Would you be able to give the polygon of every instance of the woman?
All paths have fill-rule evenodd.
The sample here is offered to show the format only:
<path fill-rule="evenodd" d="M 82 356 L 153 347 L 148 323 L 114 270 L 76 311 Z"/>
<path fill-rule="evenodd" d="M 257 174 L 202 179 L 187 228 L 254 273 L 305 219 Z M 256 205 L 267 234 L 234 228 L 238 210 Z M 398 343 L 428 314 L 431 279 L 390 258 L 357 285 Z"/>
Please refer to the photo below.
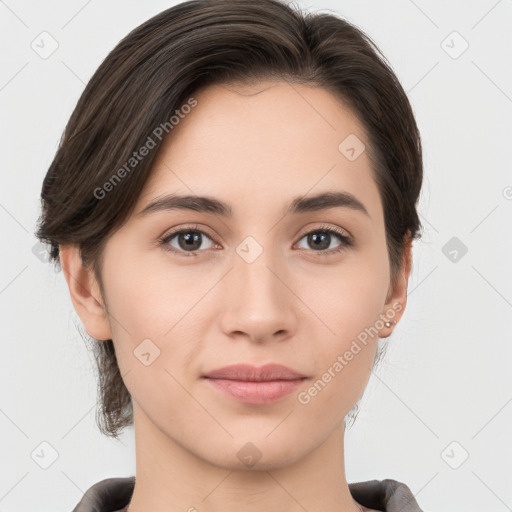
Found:
<path fill-rule="evenodd" d="M 94 339 L 99 371 L 101 430 L 114 438 L 126 426 L 134 424 L 137 474 L 131 478 L 108 478 L 89 488 L 74 511 L 213 510 L 421 511 L 407 484 L 388 479 L 347 484 L 344 465 L 344 426 L 362 396 L 373 366 L 382 354 L 377 342 L 389 336 L 405 311 L 412 245 L 421 228 L 416 207 L 423 177 L 420 137 L 409 102 L 395 75 L 370 39 L 348 22 L 329 14 L 305 14 L 277 0 L 200 0 L 182 3 L 155 16 L 128 34 L 106 58 L 86 87 L 72 115 L 43 184 L 38 238 L 51 244 L 51 257 L 64 271 L 73 305 L 88 334 Z"/>

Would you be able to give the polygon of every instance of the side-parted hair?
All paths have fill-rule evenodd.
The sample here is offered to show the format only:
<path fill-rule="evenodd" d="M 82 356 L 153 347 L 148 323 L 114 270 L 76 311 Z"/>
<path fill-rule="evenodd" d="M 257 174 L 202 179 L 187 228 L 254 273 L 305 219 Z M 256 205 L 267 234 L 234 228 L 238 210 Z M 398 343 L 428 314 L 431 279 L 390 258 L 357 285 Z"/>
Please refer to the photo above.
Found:
<path fill-rule="evenodd" d="M 298 8 L 279 0 L 191 0 L 176 5 L 149 19 L 126 35 L 107 56 L 87 84 L 64 130 L 59 147 L 44 179 L 41 194 L 42 208 L 36 236 L 50 246 L 50 261 L 59 267 L 59 245 L 78 244 L 84 265 L 93 269 L 104 297 L 101 275 L 103 249 L 108 239 L 129 217 L 150 174 L 158 149 L 179 118 L 194 107 L 193 93 L 211 84 L 254 83 L 268 78 L 326 88 L 354 113 L 364 128 L 369 145 L 366 149 L 383 205 L 387 245 L 392 285 L 397 282 L 407 241 L 420 237 L 421 223 L 416 209 L 423 178 L 422 152 L 420 136 L 410 103 L 391 67 L 374 42 L 358 28 L 338 16 L 324 13 L 304 13 Z M 134 423 L 131 397 L 121 377 L 112 340 L 93 340 L 93 348 L 98 368 L 98 398 L 97 423 L 102 433 L 116 438 L 123 428 Z M 145 146 L 144 158 L 134 158 L 134 152 L 140 155 Z"/>

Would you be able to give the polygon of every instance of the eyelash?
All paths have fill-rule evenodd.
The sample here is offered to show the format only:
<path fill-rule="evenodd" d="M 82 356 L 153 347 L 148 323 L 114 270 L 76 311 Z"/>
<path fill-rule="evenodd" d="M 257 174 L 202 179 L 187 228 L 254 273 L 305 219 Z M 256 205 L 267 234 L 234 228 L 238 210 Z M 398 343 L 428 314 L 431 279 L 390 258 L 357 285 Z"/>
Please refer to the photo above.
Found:
<path fill-rule="evenodd" d="M 320 257 L 324 257 L 339 253 L 349 247 L 353 245 L 351 238 L 346 235 L 340 230 L 327 226 L 321 226 L 305 233 L 299 238 L 299 242 L 303 238 L 314 233 L 320 233 L 334 235 L 338 237 L 341 243 L 337 248 L 328 250 L 312 251 Z M 203 251 L 188 252 L 171 248 L 169 242 L 177 235 L 184 233 L 199 233 L 208 237 L 215 243 L 217 243 L 213 238 L 203 231 L 194 226 L 179 229 L 164 235 L 157 240 L 158 246 L 163 246 L 164 250 L 186 257 L 194 257 L 198 256 L 198 253 Z"/>

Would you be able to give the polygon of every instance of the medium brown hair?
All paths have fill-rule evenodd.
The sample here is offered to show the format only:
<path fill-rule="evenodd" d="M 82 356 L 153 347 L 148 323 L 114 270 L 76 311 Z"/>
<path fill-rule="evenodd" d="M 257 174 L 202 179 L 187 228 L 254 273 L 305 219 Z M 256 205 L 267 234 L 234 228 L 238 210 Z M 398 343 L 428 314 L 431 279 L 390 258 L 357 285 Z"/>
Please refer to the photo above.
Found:
<path fill-rule="evenodd" d="M 42 209 L 36 237 L 50 245 L 50 260 L 59 266 L 59 245 L 78 244 L 83 264 L 93 269 L 104 297 L 101 275 L 102 251 L 109 237 L 131 214 L 141 191 L 150 174 L 155 156 L 165 137 L 153 137 L 156 146 L 112 187 L 104 199 L 97 194 L 148 140 L 158 126 L 169 126 L 169 120 L 201 88 L 217 83 L 256 82 L 262 79 L 274 79 L 323 87 L 351 109 L 362 124 L 369 142 L 368 153 L 383 205 L 387 245 L 392 285 L 397 282 L 406 244 L 411 239 L 418 238 L 421 225 L 416 209 L 423 177 L 421 141 L 410 103 L 391 67 L 373 41 L 359 29 L 340 17 L 324 13 L 306 13 L 279 0 L 194 0 L 181 3 L 158 14 L 134 29 L 109 53 L 87 84 L 66 126 L 57 151 L 43 182 L 41 196 Z M 134 424 L 131 397 L 121 377 L 112 340 L 92 340 L 98 368 L 99 405 L 97 413 L 98 426 L 104 434 L 114 437 L 126 426 Z"/>

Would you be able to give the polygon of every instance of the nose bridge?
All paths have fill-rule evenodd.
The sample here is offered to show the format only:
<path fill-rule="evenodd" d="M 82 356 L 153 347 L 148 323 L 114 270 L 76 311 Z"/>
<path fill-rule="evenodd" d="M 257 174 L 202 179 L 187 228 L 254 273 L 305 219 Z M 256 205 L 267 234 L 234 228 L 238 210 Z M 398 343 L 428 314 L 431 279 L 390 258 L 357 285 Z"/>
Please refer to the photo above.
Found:
<path fill-rule="evenodd" d="M 275 265 L 275 259 L 272 255 L 270 250 L 265 250 L 253 261 L 249 261 L 239 256 L 235 264 L 235 271 L 242 284 L 242 293 L 247 294 L 257 303 L 262 300 L 267 303 L 276 299 L 279 292 L 276 288 L 282 287 L 282 284 L 271 270 Z"/>

